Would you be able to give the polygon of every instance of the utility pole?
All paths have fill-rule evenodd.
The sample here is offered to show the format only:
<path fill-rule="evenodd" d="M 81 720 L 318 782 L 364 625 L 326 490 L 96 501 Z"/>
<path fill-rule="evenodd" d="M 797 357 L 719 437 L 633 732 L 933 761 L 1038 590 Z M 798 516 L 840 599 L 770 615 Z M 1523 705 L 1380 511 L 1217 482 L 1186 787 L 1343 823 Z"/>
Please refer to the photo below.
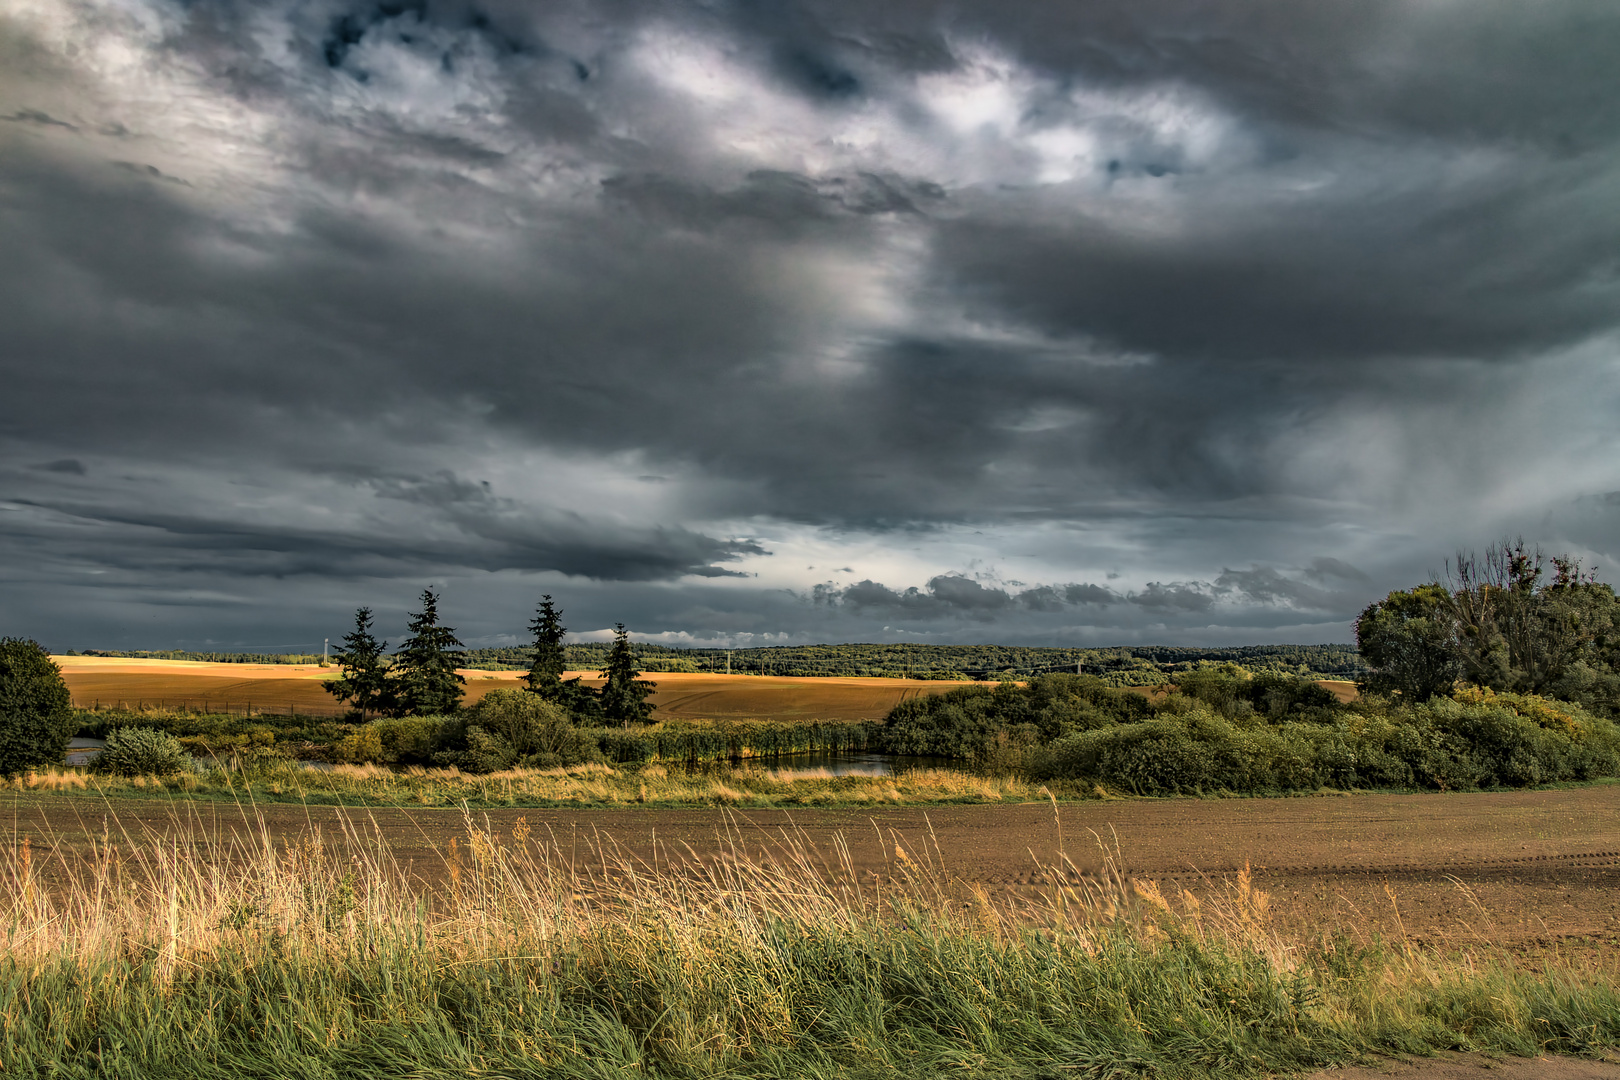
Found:
<path fill-rule="evenodd" d="M 329 642 L 329 637 L 323 639 L 323 653 L 322 666 L 327 666 L 328 662 Z"/>

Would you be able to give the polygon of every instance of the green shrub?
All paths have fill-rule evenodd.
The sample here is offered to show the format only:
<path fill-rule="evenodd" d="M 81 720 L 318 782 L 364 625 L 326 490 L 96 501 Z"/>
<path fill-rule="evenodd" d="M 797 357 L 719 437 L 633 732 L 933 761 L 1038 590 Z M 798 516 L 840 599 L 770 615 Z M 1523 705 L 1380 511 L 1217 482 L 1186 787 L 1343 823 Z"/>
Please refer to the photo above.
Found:
<path fill-rule="evenodd" d="M 256 714 L 251 717 L 228 713 L 191 711 L 186 709 L 108 709 L 104 710 L 77 710 L 76 715 L 76 733 L 85 738 L 105 738 L 112 731 L 126 727 L 150 727 L 173 734 L 199 755 L 232 752 L 244 746 L 280 743 L 333 743 L 355 730 L 353 725 L 329 718 L 298 715 Z"/>
<path fill-rule="evenodd" d="M 1096 677 L 1060 673 L 1034 677 L 1024 687 L 1008 681 L 996 687 L 966 686 L 941 694 L 911 698 L 897 705 L 887 716 L 878 744 L 884 751 L 895 754 L 952 757 L 977 762 L 1002 756 L 1008 744 L 1025 745 L 1033 740 L 1047 742 L 1075 733 L 1153 717 L 1156 708 L 1142 695 L 1109 687 Z"/>
<path fill-rule="evenodd" d="M 578 729 L 562 706 L 526 690 L 496 689 L 441 729 L 443 743 L 447 748 L 434 754 L 436 762 L 480 773 L 491 772 L 521 764 L 530 767 L 550 767 L 602 760 L 596 739 Z"/>
<path fill-rule="evenodd" d="M 1154 795 L 1216 791 L 1261 792 L 1346 788 L 1426 788 L 1436 790 L 1507 788 L 1620 775 L 1620 730 L 1611 722 L 1567 705 L 1556 710 L 1524 705 L 1534 715 L 1520 715 L 1502 701 L 1471 703 L 1436 698 L 1422 705 L 1393 707 L 1373 701 L 1337 713 L 1334 723 L 1299 720 L 1270 725 L 1257 715 L 1233 720 L 1213 713 L 1205 703 L 1184 698 L 1167 702 L 1154 719 L 1075 733 L 1051 742 L 1030 755 L 1028 773 L 1032 780 L 1073 779 Z"/>
<path fill-rule="evenodd" d="M 119 729 L 110 733 L 102 750 L 92 763 L 91 770 L 97 773 L 126 776 L 170 775 L 192 769 L 192 761 L 179 740 L 165 732 L 150 728 L 132 728 Z"/>
<path fill-rule="evenodd" d="M 373 719 L 334 745 L 333 756 L 341 761 L 356 763 L 374 762 L 384 764 L 431 764 L 437 753 L 461 735 L 465 724 L 455 719 L 439 716 L 410 716 L 406 717 Z"/>
<path fill-rule="evenodd" d="M 40 645 L 30 639 L 0 638 L 0 775 L 12 775 L 30 767 L 61 764 L 76 725 L 68 689 L 58 668 Z"/>
<path fill-rule="evenodd" d="M 342 739 L 333 746 L 333 756 L 338 762 L 357 764 L 381 761 L 383 754 L 383 746 L 380 734 L 372 724 L 366 724 Z"/>

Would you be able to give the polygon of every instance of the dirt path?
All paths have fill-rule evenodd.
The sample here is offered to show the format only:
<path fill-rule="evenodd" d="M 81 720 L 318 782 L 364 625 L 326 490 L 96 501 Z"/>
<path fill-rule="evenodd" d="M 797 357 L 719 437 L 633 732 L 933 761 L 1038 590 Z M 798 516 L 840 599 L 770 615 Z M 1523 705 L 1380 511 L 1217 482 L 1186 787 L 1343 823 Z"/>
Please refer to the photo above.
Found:
<path fill-rule="evenodd" d="M 1566 1058 L 1500 1058 L 1477 1054 L 1448 1054 L 1434 1059 L 1390 1060 L 1376 1065 L 1327 1070 L 1311 1074 L 1307 1080 L 1485 1080 L 1482 1070 L 1490 1070 L 1490 1080 L 1620 1080 L 1620 1063 L 1613 1059 L 1593 1060 Z"/>
<path fill-rule="evenodd" d="M 1101 869 L 1100 837 L 1111 849 L 1116 841 L 1126 873 L 1203 893 L 1249 864 L 1283 925 L 1440 941 L 1488 940 L 1533 947 L 1571 940 L 1620 941 L 1620 786 L 1599 786 L 1574 790 L 1446 795 L 1362 795 L 1288 799 L 1129 801 L 1064 805 L 1059 816 L 1064 851 L 1084 871 Z M 759 853 L 793 829 L 824 853 L 842 836 L 862 877 L 876 880 L 890 872 L 896 842 L 916 855 L 936 850 L 951 878 L 1006 896 L 1035 896 L 1042 880 L 1039 865 L 1057 861 L 1060 841 L 1049 804 L 870 810 L 743 811 L 689 810 L 505 810 L 488 812 L 489 822 L 504 833 L 522 817 L 537 832 L 549 831 L 565 849 L 587 859 L 591 839 L 609 839 L 646 861 L 690 850 L 705 858 L 723 851 L 728 820 Z M 354 812 L 351 816 L 383 835 L 395 856 L 428 878 L 441 875 L 443 846 L 462 829 L 459 811 L 413 809 Z M 8 810 L 16 832 L 77 847 L 100 829 L 107 807 L 89 798 L 14 798 Z M 340 811 L 279 805 L 262 808 L 267 827 L 281 837 L 314 826 L 337 830 Z M 174 830 L 174 810 L 165 801 L 123 800 L 111 808 L 126 829 Z M 229 804 L 181 803 L 206 831 L 246 833 L 243 814 Z"/>

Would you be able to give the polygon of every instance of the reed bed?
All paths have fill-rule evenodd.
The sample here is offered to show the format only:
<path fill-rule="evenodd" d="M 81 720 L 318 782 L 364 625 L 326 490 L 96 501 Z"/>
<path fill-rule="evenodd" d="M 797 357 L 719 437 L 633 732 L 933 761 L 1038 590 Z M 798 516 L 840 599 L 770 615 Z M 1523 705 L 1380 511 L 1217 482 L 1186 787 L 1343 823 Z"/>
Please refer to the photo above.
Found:
<path fill-rule="evenodd" d="M 761 758 L 776 758 L 793 754 L 862 752 L 877 746 L 883 725 L 877 722 L 724 720 L 676 720 L 656 723 L 632 730 L 596 729 L 592 733 L 608 760 L 615 762 L 722 762 Z"/>
<path fill-rule="evenodd" d="M 723 857 L 704 862 L 672 850 L 647 863 L 608 848 L 587 864 L 523 824 L 498 834 L 472 812 L 443 851 L 438 885 L 412 877 L 361 812 L 336 831 L 278 840 L 261 825 L 248 841 L 222 838 L 194 816 L 132 834 L 112 820 L 88 850 L 19 840 L 0 855 L 0 1075 L 250 1077 L 976 1076 L 995 1077 L 1258 1076 L 1353 1060 L 1369 1053 L 1471 1048 L 1512 1053 L 1595 1053 L 1620 1035 L 1620 1003 L 1609 971 L 1546 966 L 1530 971 L 1489 952 L 1440 957 L 1377 941 L 1288 941 L 1270 926 L 1265 899 L 1244 874 L 1195 898 L 1128 877 L 1114 852 L 1092 877 L 1060 859 L 1041 898 L 1012 910 L 953 886 L 943 852 L 894 840 L 889 873 L 863 883 L 843 848 L 818 850 L 789 832 L 762 846 L 732 831 Z"/>
<path fill-rule="evenodd" d="M 1043 798 L 1047 788 L 1013 778 L 981 776 L 955 770 L 918 770 L 894 776 L 834 776 L 826 770 L 795 770 L 785 767 L 740 767 L 698 772 L 652 764 L 630 769 L 594 764 L 544 769 L 518 768 L 486 774 L 468 774 L 457 769 L 412 766 L 397 770 L 370 764 L 317 767 L 271 759 L 254 762 L 229 761 L 200 775 L 189 773 L 164 778 L 91 776 L 75 769 L 48 769 L 22 774 L 8 781 L 12 791 L 70 793 L 87 790 L 108 795 L 161 795 L 232 800 L 245 795 L 262 801 L 368 806 L 585 807 L 595 806 L 748 807 L 923 805 L 1026 801 Z"/>

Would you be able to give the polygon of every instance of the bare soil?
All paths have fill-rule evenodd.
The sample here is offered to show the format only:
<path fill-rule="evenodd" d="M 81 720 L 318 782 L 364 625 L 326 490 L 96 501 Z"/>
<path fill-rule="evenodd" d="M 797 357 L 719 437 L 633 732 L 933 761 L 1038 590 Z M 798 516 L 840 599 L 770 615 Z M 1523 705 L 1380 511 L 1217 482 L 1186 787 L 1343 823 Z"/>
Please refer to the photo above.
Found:
<path fill-rule="evenodd" d="M 1620 1061 L 1610 1058 L 1595 1060 L 1555 1057 L 1515 1058 L 1473 1054 L 1447 1054 L 1439 1057 L 1426 1059 L 1393 1059 L 1370 1065 L 1324 1070 L 1309 1075 L 1309 1080 L 1452 1080 L 1620 1080 Z"/>
<path fill-rule="evenodd" d="M 639 809 L 489 811 L 488 822 L 504 834 L 521 818 L 539 835 L 550 833 L 569 856 L 591 864 L 593 842 L 609 841 L 648 863 L 723 856 L 739 838 L 756 855 L 767 855 L 789 835 L 799 835 L 829 859 L 841 837 L 863 881 L 879 882 L 895 873 L 898 846 L 913 860 L 934 859 L 958 888 L 982 887 L 1003 901 L 1037 897 L 1046 878 L 1042 871 L 1065 855 L 1082 873 L 1099 873 L 1106 852 L 1117 850 L 1125 874 L 1158 881 L 1167 893 L 1184 888 L 1205 896 L 1249 865 L 1280 926 L 1309 935 L 1336 932 L 1441 946 L 1493 943 L 1528 951 L 1601 948 L 1620 941 L 1620 785 L 1576 789 L 1472 794 L 1363 794 L 1282 799 L 1117 801 L 1063 805 L 1056 817 L 1049 804 L 778 811 Z M 79 849 L 110 815 L 128 831 L 176 832 L 176 814 L 194 815 L 190 832 L 248 835 L 252 811 L 221 804 L 129 799 L 106 803 L 82 795 L 13 796 L 13 833 Z M 258 809 L 270 833 L 286 839 L 312 827 L 335 833 L 343 814 L 384 840 L 396 857 L 428 880 L 442 877 L 447 841 L 464 829 L 459 811 L 429 809 L 345 810 L 272 804 Z"/>

